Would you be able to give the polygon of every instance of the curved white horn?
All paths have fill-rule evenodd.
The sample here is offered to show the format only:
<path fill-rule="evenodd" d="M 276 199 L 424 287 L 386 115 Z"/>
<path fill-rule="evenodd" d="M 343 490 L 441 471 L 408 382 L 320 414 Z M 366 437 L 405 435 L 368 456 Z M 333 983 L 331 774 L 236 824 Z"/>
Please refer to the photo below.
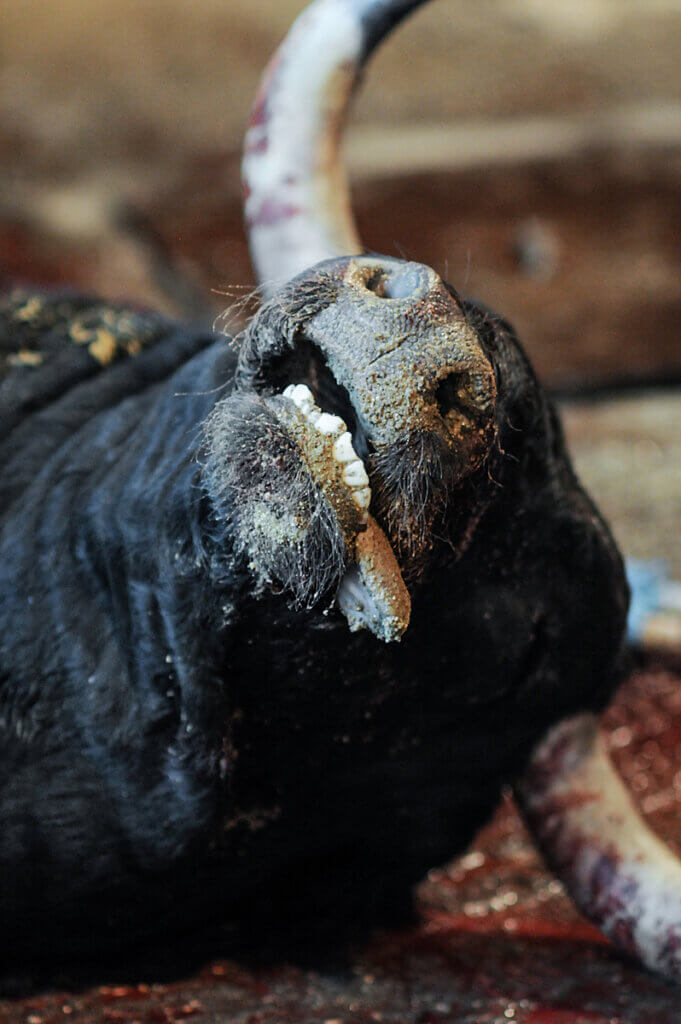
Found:
<path fill-rule="evenodd" d="M 529 767 L 515 791 L 532 833 L 546 857 L 582 911 L 619 947 L 652 969 L 676 981 L 681 981 L 681 863 L 647 826 L 635 808 L 608 755 L 596 718 L 589 713 L 566 720 L 552 729 L 534 751 Z"/>
<path fill-rule="evenodd" d="M 266 69 L 247 130 L 242 168 L 245 198 L 245 216 L 253 263 L 266 295 L 273 292 L 277 285 L 323 259 L 362 252 L 351 210 L 348 187 L 339 156 L 340 138 L 351 96 L 365 62 L 381 39 L 403 18 L 426 0 L 316 0 L 298 19 Z"/>

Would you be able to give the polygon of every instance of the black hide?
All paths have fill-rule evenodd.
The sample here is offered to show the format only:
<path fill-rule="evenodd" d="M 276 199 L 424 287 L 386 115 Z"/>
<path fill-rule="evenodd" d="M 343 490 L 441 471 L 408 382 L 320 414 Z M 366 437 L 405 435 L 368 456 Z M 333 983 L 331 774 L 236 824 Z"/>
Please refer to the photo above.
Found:
<path fill-rule="evenodd" d="M 0 530 L 0 940 L 14 955 L 67 954 L 126 948 L 156 936 L 233 921 L 290 937 L 320 931 L 340 937 L 346 928 L 394 919 L 408 903 L 409 889 L 427 870 L 462 851 L 498 802 L 502 785 L 520 772 L 533 744 L 551 723 L 582 708 L 601 709 L 619 678 L 627 595 L 620 558 L 606 527 L 573 475 L 556 418 L 508 325 L 470 304 L 465 309 L 497 376 L 496 434 L 484 464 L 448 490 L 446 508 L 430 525 L 430 543 L 407 577 L 412 600 L 412 621 L 400 644 L 384 645 L 367 633 L 353 633 L 331 604 L 346 554 L 331 515 L 306 555 L 315 586 L 298 590 L 277 566 L 255 567 L 242 528 L 250 490 L 266 486 L 248 452 L 272 457 L 272 501 L 287 502 L 295 478 L 308 505 L 317 499 L 255 390 L 259 382 L 244 379 L 234 399 L 235 347 L 202 331 L 68 296 L 35 296 L 16 292 L 0 311 Z M 204 431 L 205 422 L 223 400 L 234 401 L 232 428 Z M 218 469 L 232 458 L 237 468 L 228 480 Z"/>

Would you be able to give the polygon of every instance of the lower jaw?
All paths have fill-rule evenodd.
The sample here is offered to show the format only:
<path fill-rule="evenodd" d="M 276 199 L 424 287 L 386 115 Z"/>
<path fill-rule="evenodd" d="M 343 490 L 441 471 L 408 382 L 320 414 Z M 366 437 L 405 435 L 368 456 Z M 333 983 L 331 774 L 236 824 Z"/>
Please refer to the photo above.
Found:
<path fill-rule="evenodd" d="M 305 385 L 289 385 L 281 395 L 295 408 L 301 427 L 301 436 L 314 437 L 314 446 L 306 445 L 306 460 L 313 478 L 342 519 L 342 511 L 334 502 L 334 495 L 341 491 L 344 505 L 350 500 L 355 509 L 355 519 L 364 526 L 358 530 L 345 531 L 350 562 L 338 589 L 336 601 L 352 632 L 365 629 L 384 642 L 399 641 L 409 625 L 411 602 L 399 565 L 385 533 L 368 511 L 371 495 L 366 470 L 354 449 L 345 423 L 338 417 L 327 414 L 316 405 L 313 395 Z"/>

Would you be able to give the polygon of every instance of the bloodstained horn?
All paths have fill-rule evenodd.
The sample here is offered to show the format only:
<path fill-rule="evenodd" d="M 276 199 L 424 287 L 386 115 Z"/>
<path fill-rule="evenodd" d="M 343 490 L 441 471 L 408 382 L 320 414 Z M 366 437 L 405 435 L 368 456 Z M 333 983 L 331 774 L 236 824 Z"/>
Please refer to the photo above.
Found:
<path fill-rule="evenodd" d="M 360 253 L 362 249 L 351 211 L 347 183 L 339 158 L 340 139 L 349 103 L 366 60 L 382 38 L 423 0 L 316 0 L 300 17 L 266 69 L 247 133 L 243 166 L 246 220 L 253 261 L 265 296 L 272 294 L 277 285 L 324 258 Z M 523 778 L 514 790 L 534 838 L 580 908 L 621 949 L 670 979 L 681 982 L 681 863 L 648 828 L 637 812 L 611 761 L 593 716 L 582 715 L 559 724 L 537 745 Z"/>
<path fill-rule="evenodd" d="M 272 294 L 278 285 L 323 259 L 360 253 L 363 248 L 354 223 L 346 177 L 339 155 L 341 136 L 350 102 L 364 65 L 376 46 L 404 17 L 427 0 L 317 0 L 300 15 L 266 69 L 247 130 L 242 168 L 246 224 L 253 263 L 265 297 Z"/>
<path fill-rule="evenodd" d="M 652 832 L 639 815 L 611 761 L 594 715 L 584 714 L 561 722 L 537 745 L 523 780 L 517 784 L 514 791 L 535 840 L 579 907 L 621 949 L 670 979 L 681 981 L 681 862 Z"/>

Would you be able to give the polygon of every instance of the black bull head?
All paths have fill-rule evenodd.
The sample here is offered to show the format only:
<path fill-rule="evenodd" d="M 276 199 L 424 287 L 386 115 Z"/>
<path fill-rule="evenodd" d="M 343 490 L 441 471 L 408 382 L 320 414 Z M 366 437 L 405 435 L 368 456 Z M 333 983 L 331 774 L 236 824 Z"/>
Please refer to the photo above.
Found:
<path fill-rule="evenodd" d="M 247 216 L 256 266 L 269 296 L 242 336 L 239 355 L 208 336 L 167 325 L 144 354 L 68 386 L 63 374 L 52 388 L 46 375 L 20 380 L 14 397 L 1 397 L 2 537 L 0 564 L 0 894 L 6 943 L 15 950 L 109 947 L 211 919 L 300 925 L 305 907 L 331 932 L 340 921 L 388 920 L 422 873 L 463 849 L 511 781 L 537 840 L 583 909 L 628 951 L 674 978 L 681 976 L 681 868 L 638 818 L 599 741 L 594 716 L 609 699 L 622 671 L 627 592 L 621 562 L 609 532 L 572 472 L 557 419 L 508 324 L 460 296 L 426 266 L 360 254 L 336 157 L 338 129 L 355 77 L 374 44 L 419 0 L 321 0 L 302 17 L 273 63 L 256 106 L 246 153 Z"/>

